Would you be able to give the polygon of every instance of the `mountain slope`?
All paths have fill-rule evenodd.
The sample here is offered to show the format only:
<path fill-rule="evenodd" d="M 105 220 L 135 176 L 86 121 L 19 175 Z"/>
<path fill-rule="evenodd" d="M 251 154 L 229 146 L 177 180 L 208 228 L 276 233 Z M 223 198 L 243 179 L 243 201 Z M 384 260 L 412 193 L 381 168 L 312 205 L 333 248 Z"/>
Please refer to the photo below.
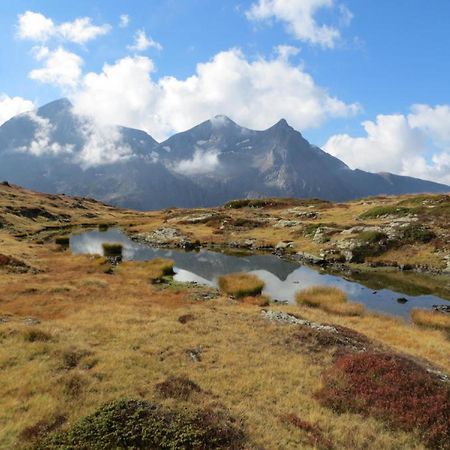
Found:
<path fill-rule="evenodd" d="M 225 116 L 218 116 L 184 132 L 176 134 L 160 144 L 143 131 L 127 128 L 100 125 L 85 117 L 74 115 L 69 100 L 61 99 L 41 107 L 37 111 L 17 116 L 0 126 L 0 177 L 33 189 L 53 193 L 63 192 L 74 195 L 90 196 L 116 205 L 142 209 L 156 209 L 171 206 L 213 206 L 235 198 L 272 196 L 295 197 L 316 197 L 332 200 L 344 200 L 371 195 L 428 192 L 448 192 L 450 188 L 437 183 L 389 174 L 374 174 L 358 170 L 352 170 L 341 161 L 312 145 L 283 120 L 266 130 L 256 131 L 241 127 Z"/>

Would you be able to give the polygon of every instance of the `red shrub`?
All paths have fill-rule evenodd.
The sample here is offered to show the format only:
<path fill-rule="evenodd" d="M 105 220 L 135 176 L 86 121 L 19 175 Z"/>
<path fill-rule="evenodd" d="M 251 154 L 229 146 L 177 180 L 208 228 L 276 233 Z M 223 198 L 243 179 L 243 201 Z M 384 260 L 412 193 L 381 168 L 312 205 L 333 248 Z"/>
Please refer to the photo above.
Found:
<path fill-rule="evenodd" d="M 321 403 L 339 412 L 354 412 L 373 416 L 406 431 L 417 431 L 428 445 L 433 448 L 450 449 L 450 386 L 416 363 L 404 357 L 392 354 L 370 353 L 348 354 L 337 359 L 334 365 L 324 376 L 324 387 L 316 394 Z"/>
<path fill-rule="evenodd" d="M 331 450 L 333 447 L 332 443 L 326 438 L 324 437 L 323 432 L 320 427 L 307 421 L 301 419 L 294 414 L 288 414 L 281 417 L 282 420 L 287 422 L 296 427 L 304 431 L 308 434 L 310 444 L 316 448 L 321 449 L 327 450 Z"/>

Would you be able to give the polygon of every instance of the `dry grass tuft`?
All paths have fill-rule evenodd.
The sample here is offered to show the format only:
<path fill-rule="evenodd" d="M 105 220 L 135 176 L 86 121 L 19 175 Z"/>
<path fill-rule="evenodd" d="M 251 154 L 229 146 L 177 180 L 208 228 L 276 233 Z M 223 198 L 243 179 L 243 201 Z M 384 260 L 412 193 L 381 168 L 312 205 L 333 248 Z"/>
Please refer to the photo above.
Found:
<path fill-rule="evenodd" d="M 414 323 L 421 326 L 438 329 L 446 330 L 450 331 L 450 315 L 436 311 L 421 309 L 413 309 L 411 312 L 411 317 Z"/>
<path fill-rule="evenodd" d="M 44 331 L 37 328 L 33 328 L 24 331 L 23 336 L 25 341 L 33 343 L 34 342 L 46 342 L 51 340 L 52 336 L 48 333 Z"/>
<path fill-rule="evenodd" d="M 130 274 L 152 281 L 157 281 L 166 276 L 172 276 L 174 273 L 174 261 L 169 259 L 160 258 L 156 258 L 148 261 L 128 261 L 120 265 L 117 273 Z"/>
<path fill-rule="evenodd" d="M 219 277 L 219 286 L 222 291 L 237 298 L 240 298 L 250 296 L 256 296 L 260 295 L 264 287 L 265 283 L 255 275 L 247 273 L 234 273 Z"/>
<path fill-rule="evenodd" d="M 364 314 L 365 309 L 362 304 L 354 303 L 340 303 L 334 304 L 325 305 L 321 308 L 326 311 L 333 314 L 347 316 L 360 316 Z"/>
<path fill-rule="evenodd" d="M 169 376 L 166 380 L 155 385 L 155 390 L 160 397 L 165 399 L 170 398 L 187 401 L 191 398 L 194 394 L 202 392 L 200 386 L 185 376 Z"/>
<path fill-rule="evenodd" d="M 296 300 L 297 304 L 322 309 L 332 314 L 348 316 L 359 316 L 364 313 L 364 309 L 363 305 L 355 303 L 348 303 L 347 294 L 338 288 L 329 286 L 315 286 L 299 291 L 296 295 Z"/>

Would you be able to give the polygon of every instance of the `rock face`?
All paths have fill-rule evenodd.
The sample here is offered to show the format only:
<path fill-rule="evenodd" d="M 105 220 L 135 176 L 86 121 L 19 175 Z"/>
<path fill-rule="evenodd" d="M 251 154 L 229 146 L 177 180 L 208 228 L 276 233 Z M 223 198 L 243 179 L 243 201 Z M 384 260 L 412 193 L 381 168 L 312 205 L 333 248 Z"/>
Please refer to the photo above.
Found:
<path fill-rule="evenodd" d="M 315 197 L 338 201 L 371 195 L 450 191 L 450 187 L 431 182 L 388 174 L 374 174 L 358 170 L 352 170 L 341 161 L 312 145 L 283 120 L 266 130 L 256 131 L 241 127 L 225 116 L 218 116 L 184 132 L 176 134 L 160 144 L 145 132 L 123 127 L 111 127 L 112 139 L 108 132 L 98 133 L 91 120 L 73 114 L 71 103 L 63 99 L 44 106 L 32 114 L 22 114 L 0 126 L 0 178 L 40 191 L 93 197 L 115 205 L 138 209 L 157 209 L 172 206 L 186 207 L 219 205 L 231 199 L 258 197 Z M 298 217 L 313 217 L 313 213 L 300 212 Z"/>

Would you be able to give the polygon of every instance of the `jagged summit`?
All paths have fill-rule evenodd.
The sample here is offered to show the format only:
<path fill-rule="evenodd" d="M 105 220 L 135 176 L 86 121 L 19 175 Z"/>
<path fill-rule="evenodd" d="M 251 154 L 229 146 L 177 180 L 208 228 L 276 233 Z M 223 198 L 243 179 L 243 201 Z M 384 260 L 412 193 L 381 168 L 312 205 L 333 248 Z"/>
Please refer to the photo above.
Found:
<path fill-rule="evenodd" d="M 43 106 L 35 112 L 44 118 L 45 131 L 39 128 L 42 124 L 34 117 L 24 114 L 15 117 L 0 127 L 0 178 L 36 190 L 53 193 L 64 192 L 68 194 L 92 197 L 120 206 L 139 209 L 158 209 L 171 206 L 187 207 L 219 205 L 231 199 L 251 197 L 314 197 L 332 200 L 344 200 L 380 194 L 397 194 L 427 192 L 450 192 L 450 187 L 427 181 L 390 174 L 376 174 L 351 169 L 338 159 L 312 145 L 283 118 L 266 130 L 252 130 L 241 126 L 225 115 L 217 115 L 188 130 L 176 134 L 159 144 L 145 132 L 117 126 L 115 136 L 96 131 L 94 123 L 87 128 L 72 111 L 72 105 L 66 97 Z M 85 164 L 86 158 L 91 159 L 90 164 Z"/>

